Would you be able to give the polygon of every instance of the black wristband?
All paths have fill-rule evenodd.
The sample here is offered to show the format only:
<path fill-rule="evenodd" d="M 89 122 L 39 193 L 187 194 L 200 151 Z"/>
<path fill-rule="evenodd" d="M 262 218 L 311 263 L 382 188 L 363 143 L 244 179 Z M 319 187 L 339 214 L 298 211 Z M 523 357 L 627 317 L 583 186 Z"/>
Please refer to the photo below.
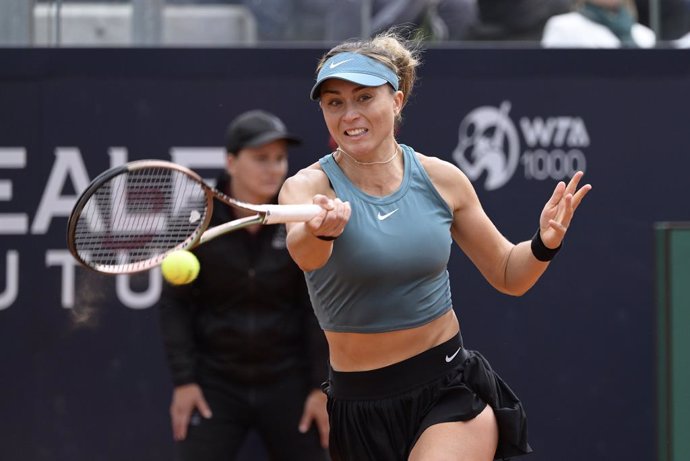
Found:
<path fill-rule="evenodd" d="M 561 248 L 562 242 L 558 247 L 553 249 L 546 247 L 541 238 L 540 234 L 540 230 L 539 228 L 531 241 L 531 250 L 536 259 L 540 261 L 547 262 L 552 260 Z"/>
<path fill-rule="evenodd" d="M 332 241 L 338 238 L 338 236 L 314 236 L 317 238 L 324 241 Z"/>

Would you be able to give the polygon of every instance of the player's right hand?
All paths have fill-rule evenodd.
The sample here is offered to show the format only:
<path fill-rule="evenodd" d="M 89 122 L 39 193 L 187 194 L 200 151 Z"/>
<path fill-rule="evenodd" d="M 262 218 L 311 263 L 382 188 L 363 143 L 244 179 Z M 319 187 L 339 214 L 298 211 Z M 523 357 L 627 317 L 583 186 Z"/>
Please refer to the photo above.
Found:
<path fill-rule="evenodd" d="M 321 213 L 305 224 L 308 230 L 315 236 L 330 237 L 338 237 L 343 231 L 351 215 L 351 208 L 349 202 L 344 202 L 338 198 L 331 199 L 325 195 L 318 194 L 313 197 L 313 203 L 322 207 L 326 213 Z"/>

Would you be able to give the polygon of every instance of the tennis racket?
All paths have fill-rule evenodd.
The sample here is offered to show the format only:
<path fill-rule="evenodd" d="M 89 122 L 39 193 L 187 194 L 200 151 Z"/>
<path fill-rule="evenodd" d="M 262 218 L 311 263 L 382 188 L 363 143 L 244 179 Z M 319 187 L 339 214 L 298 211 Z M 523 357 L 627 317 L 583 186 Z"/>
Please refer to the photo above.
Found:
<path fill-rule="evenodd" d="M 160 160 L 138 160 L 107 170 L 94 179 L 77 200 L 68 221 L 67 237 L 69 250 L 79 263 L 98 272 L 113 274 L 133 273 L 147 270 L 159 265 L 168 254 L 174 251 L 193 248 L 223 234 L 257 224 L 271 224 L 308 221 L 321 211 L 320 207 L 312 204 L 298 205 L 256 205 L 240 202 L 209 186 L 193 171 L 177 164 Z M 208 229 L 215 199 L 241 210 L 249 211 L 253 214 Z"/>

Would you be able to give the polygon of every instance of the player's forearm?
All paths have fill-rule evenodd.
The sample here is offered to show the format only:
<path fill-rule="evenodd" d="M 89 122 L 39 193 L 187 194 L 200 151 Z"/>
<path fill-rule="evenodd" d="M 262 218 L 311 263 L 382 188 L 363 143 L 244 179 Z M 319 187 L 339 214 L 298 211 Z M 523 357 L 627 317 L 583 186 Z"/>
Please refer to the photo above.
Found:
<path fill-rule="evenodd" d="M 502 291 L 507 294 L 516 296 L 520 296 L 526 293 L 538 280 L 545 271 L 549 263 L 540 261 L 535 258 L 530 247 L 530 241 L 524 241 L 514 246 L 507 257 L 504 273 L 504 282 Z"/>
<path fill-rule="evenodd" d="M 298 266 L 305 272 L 311 271 L 322 267 L 328 260 L 332 252 L 333 242 L 321 240 L 309 232 L 306 228 L 304 224 L 300 223 L 291 226 L 287 238 L 287 245 L 290 255 Z"/>

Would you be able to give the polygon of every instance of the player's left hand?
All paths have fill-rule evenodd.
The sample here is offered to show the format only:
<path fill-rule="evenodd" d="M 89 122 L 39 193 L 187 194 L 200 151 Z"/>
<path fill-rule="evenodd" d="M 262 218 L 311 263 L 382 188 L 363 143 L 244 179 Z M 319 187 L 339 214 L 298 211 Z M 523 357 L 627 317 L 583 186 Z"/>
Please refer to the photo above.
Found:
<path fill-rule="evenodd" d="M 330 428 L 326 406 L 327 396 L 319 389 L 314 389 L 307 397 L 305 401 L 303 413 L 299 425 L 299 431 L 305 434 L 310 428 L 313 421 L 318 429 L 321 444 L 324 449 L 328 449 L 329 434 Z"/>
<path fill-rule="evenodd" d="M 551 197 L 544 207 L 540 217 L 540 232 L 541 238 L 545 246 L 549 248 L 556 248 L 560 245 L 571 222 L 575 211 L 592 187 L 589 183 L 577 189 L 584 173 L 578 170 L 567 185 L 562 181 L 558 183 Z"/>

